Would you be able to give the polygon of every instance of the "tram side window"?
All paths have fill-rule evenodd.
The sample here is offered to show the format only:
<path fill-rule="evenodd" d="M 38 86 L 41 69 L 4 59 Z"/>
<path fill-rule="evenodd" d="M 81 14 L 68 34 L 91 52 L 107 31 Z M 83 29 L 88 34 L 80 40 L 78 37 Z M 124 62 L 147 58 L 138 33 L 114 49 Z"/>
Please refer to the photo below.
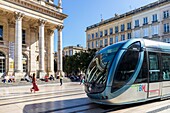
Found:
<path fill-rule="evenodd" d="M 135 81 L 135 83 L 143 83 L 147 82 L 148 71 L 147 62 L 147 56 L 145 51 L 144 56 L 144 58 L 142 66 L 140 72 Z"/>
<path fill-rule="evenodd" d="M 162 62 L 163 76 L 163 81 L 165 81 L 170 80 L 170 55 L 166 54 L 163 54 L 162 57 Z"/>
<path fill-rule="evenodd" d="M 160 71 L 158 57 L 159 56 L 155 53 L 149 53 L 149 64 L 150 62 L 149 69 L 149 82 L 158 82 L 160 78 L 160 73 L 159 75 Z"/>
<path fill-rule="evenodd" d="M 128 48 L 128 49 L 121 59 L 120 62 L 120 64 L 118 65 L 116 73 L 114 79 L 112 87 L 112 92 L 120 88 L 128 82 L 132 76 L 135 71 L 137 64 L 140 52 L 139 53 L 138 47 L 138 45 L 140 49 L 140 44 L 138 43 L 134 43 L 136 44 L 132 44 L 130 48 Z M 132 48 L 135 47 L 135 49 Z"/>

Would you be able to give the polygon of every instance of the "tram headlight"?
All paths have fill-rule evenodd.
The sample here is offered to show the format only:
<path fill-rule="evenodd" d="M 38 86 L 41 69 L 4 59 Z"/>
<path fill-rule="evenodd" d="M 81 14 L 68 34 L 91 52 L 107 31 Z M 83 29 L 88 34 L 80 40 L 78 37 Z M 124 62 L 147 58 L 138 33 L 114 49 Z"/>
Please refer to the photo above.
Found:
<path fill-rule="evenodd" d="M 90 91 L 93 89 L 90 87 L 87 89 Z"/>

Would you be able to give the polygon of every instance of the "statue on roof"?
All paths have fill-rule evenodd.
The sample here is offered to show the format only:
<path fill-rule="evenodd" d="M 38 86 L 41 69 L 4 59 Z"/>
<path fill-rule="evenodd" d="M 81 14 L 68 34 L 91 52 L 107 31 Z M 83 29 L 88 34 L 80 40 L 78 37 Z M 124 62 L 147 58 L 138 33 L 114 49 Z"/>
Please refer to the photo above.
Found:
<path fill-rule="evenodd" d="M 58 0 L 58 7 L 62 8 L 62 0 Z"/>

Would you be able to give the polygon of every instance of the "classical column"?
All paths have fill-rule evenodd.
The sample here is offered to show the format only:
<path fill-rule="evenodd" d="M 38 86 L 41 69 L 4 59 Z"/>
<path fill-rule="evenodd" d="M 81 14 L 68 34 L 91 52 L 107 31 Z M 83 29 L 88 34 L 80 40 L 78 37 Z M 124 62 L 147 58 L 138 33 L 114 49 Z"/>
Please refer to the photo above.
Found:
<path fill-rule="evenodd" d="M 63 67 L 62 69 L 63 65 L 62 62 L 63 64 L 62 59 L 62 32 L 63 26 L 61 25 L 57 27 L 58 31 L 58 51 L 57 56 L 58 54 L 57 61 L 57 74 L 59 72 L 63 72 Z"/>
<path fill-rule="evenodd" d="M 29 73 L 31 76 L 34 72 L 35 74 L 37 70 L 36 68 L 37 68 L 36 60 L 37 58 L 35 53 L 36 51 L 36 42 L 35 44 L 36 40 L 36 36 L 38 35 L 38 27 L 34 27 L 30 26 L 30 38 L 31 36 L 30 41 L 30 56 L 29 65 L 30 63 L 29 68 Z"/>
<path fill-rule="evenodd" d="M 15 62 L 14 60 L 15 64 L 15 75 L 18 75 L 15 77 L 19 76 L 22 76 L 21 72 L 23 71 L 22 56 L 22 19 L 24 15 L 24 14 L 19 12 L 15 12 L 15 57 L 14 55 Z"/>
<path fill-rule="evenodd" d="M 39 77 L 42 78 L 43 78 L 45 74 L 44 67 L 44 26 L 46 22 L 45 20 L 41 19 L 39 19 Z"/>
<path fill-rule="evenodd" d="M 48 32 L 49 40 L 47 40 L 48 42 L 48 56 L 49 54 L 48 61 L 48 75 L 53 75 L 54 73 L 54 31 L 49 29 L 46 31 Z"/>

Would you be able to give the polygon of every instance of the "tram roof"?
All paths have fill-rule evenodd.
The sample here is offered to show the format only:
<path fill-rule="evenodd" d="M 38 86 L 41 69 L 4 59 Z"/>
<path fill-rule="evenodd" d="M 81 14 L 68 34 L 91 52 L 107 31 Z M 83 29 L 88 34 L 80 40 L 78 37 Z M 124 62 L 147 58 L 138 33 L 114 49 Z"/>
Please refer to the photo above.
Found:
<path fill-rule="evenodd" d="M 162 51 L 169 51 L 170 53 L 170 44 L 168 43 L 163 42 L 159 41 L 152 40 L 146 39 L 141 38 L 140 40 L 139 38 L 139 40 L 144 42 L 144 46 L 145 48 L 149 48 L 158 49 Z"/>

